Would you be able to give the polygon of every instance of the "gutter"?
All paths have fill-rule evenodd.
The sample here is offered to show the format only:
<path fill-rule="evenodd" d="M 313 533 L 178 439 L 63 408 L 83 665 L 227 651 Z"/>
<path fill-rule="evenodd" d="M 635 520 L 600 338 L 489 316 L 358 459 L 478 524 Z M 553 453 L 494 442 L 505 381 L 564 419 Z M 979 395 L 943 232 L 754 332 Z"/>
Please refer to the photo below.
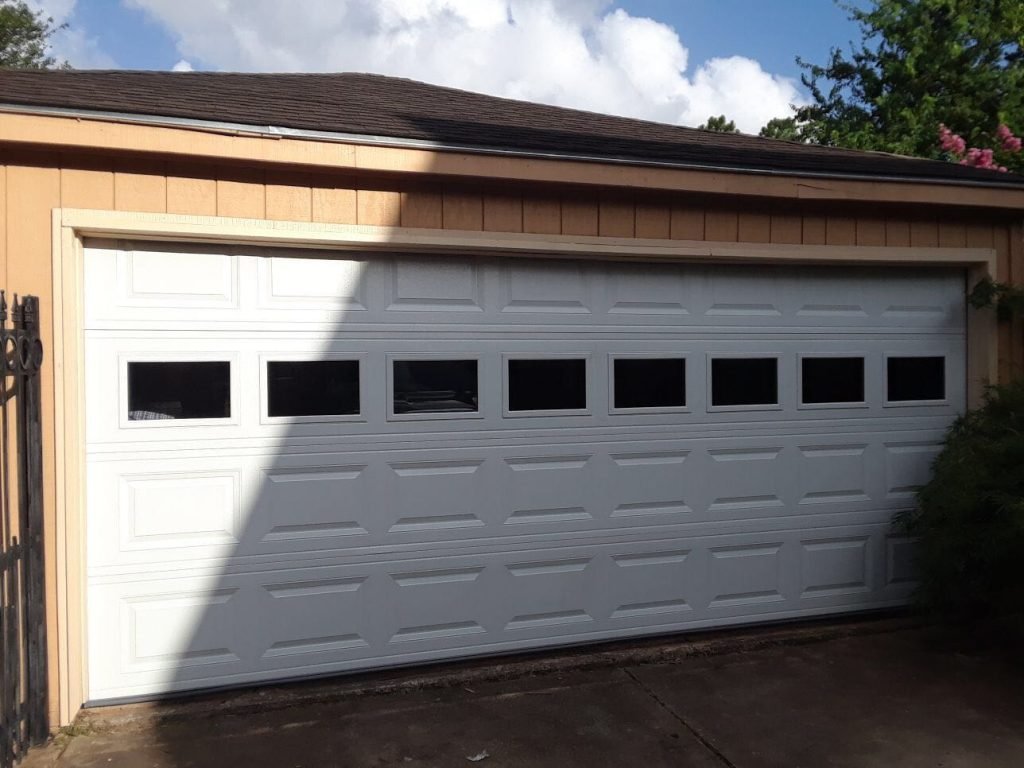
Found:
<path fill-rule="evenodd" d="M 1024 192 L 1024 185 L 973 180 L 895 175 L 882 175 L 813 171 L 787 171 L 749 166 L 738 166 L 647 160 L 622 156 L 599 156 L 577 153 L 490 147 L 444 143 L 420 139 L 291 128 L 271 125 L 263 126 L 219 121 L 71 108 L 0 103 L 0 113 L 36 115 L 144 126 L 184 129 L 233 136 L 272 139 L 290 139 L 344 144 L 509 157 L 697 171 L 735 173 L 769 177 L 798 177 L 836 180 L 922 184 L 1004 190 Z"/>

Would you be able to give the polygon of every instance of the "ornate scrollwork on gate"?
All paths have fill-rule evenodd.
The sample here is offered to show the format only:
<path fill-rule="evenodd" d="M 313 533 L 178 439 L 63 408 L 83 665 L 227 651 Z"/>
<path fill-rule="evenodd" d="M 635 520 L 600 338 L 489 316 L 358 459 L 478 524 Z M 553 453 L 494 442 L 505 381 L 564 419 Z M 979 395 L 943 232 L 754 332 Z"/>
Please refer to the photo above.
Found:
<path fill-rule="evenodd" d="M 31 296 L 20 298 L 15 294 L 12 306 L 8 306 L 6 292 L 0 290 L 0 347 L 3 351 L 2 363 L 4 375 L 33 374 L 39 371 L 43 362 L 43 346 L 39 334 L 39 317 L 38 298 Z M 8 328 L 9 310 L 11 324 Z"/>

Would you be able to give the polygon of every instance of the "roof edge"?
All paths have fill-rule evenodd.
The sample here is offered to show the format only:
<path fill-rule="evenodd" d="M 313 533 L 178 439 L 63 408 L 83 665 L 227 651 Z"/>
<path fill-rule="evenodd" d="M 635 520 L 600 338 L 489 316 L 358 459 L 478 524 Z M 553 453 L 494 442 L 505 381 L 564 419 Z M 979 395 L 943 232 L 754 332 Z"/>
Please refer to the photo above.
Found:
<path fill-rule="evenodd" d="M 846 181 L 903 183 L 930 186 L 969 187 L 995 191 L 1002 190 L 1021 193 L 1022 185 L 963 179 L 893 175 L 783 170 L 744 165 L 723 165 L 658 161 L 622 156 L 605 156 L 566 152 L 551 152 L 471 145 L 451 144 L 420 139 L 290 128 L 281 126 L 238 123 L 166 116 L 8 103 L 0 103 L 0 113 L 5 113 L 94 120 L 103 122 L 160 127 L 257 138 L 289 139 L 392 148 L 412 149 L 528 159 L 559 160 L 599 164 L 754 175 L 763 177 L 814 178 Z"/>

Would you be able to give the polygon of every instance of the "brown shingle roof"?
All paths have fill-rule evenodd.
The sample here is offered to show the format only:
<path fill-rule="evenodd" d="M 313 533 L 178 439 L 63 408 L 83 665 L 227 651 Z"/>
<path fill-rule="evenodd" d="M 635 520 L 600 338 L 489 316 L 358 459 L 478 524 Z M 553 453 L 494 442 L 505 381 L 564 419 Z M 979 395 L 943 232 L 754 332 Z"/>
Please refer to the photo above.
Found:
<path fill-rule="evenodd" d="M 1024 178 L 935 161 L 770 140 L 741 134 L 726 134 L 505 99 L 381 75 L 348 73 L 324 74 L 189 73 L 122 71 L 7 71 L 0 71 L 0 104 L 66 108 L 419 140 L 463 147 L 566 154 L 631 161 L 783 172 L 941 180 L 1024 186 Z"/>

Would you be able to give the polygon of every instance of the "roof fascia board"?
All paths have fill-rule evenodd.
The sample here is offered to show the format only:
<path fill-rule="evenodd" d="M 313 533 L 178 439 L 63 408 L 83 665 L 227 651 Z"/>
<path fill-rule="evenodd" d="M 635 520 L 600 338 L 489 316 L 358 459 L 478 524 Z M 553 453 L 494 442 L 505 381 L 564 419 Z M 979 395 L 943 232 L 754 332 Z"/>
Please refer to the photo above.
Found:
<path fill-rule="evenodd" d="M 104 123 L 118 125 L 189 131 L 255 140 L 290 140 L 344 145 L 357 149 L 397 150 L 530 161 L 568 162 L 614 169 L 649 169 L 653 172 L 673 171 L 687 173 L 736 175 L 760 177 L 766 182 L 773 179 L 799 185 L 800 180 L 846 182 L 863 185 L 897 184 L 903 189 L 937 187 L 948 189 L 944 196 L 956 189 L 967 195 L 973 192 L 983 194 L 985 201 L 957 198 L 957 204 L 1004 208 L 1024 208 L 1024 188 L 1012 185 L 965 180 L 804 172 L 788 172 L 766 169 L 661 162 L 566 153 L 550 153 L 445 144 L 423 140 L 317 131 L 156 116 L 49 107 L 38 107 L 0 103 L 0 114 Z M 801 195 L 779 194 L 769 196 L 829 200 L 879 199 L 869 196 L 852 195 L 825 188 L 805 187 Z M 927 203 L 936 201 L 899 194 L 892 197 L 892 202 Z M 67 148 L 115 149 L 98 143 L 68 142 Z M 174 154 L 139 146 L 117 146 L 120 150 L 143 153 Z M 0 130 L 0 142 L 40 143 L 31 139 L 11 136 Z M 398 168 L 369 168 L 353 162 L 353 170 L 404 171 Z M 763 196 L 763 191 L 734 190 L 723 193 Z M 592 184 L 596 182 L 560 176 L 560 182 Z M 670 190 L 678 187 L 654 184 L 652 190 Z M 263 157 L 252 157 L 258 161 L 275 162 Z M 429 172 L 428 168 L 420 167 L 419 172 Z M 224 155 L 223 160 L 239 159 Z M 216 160 L 216 156 L 208 156 L 204 159 Z M 42 143 L 58 144 L 43 139 Z M 698 189 L 709 193 L 719 191 Z M 1004 195 L 1008 199 L 995 201 Z"/>

